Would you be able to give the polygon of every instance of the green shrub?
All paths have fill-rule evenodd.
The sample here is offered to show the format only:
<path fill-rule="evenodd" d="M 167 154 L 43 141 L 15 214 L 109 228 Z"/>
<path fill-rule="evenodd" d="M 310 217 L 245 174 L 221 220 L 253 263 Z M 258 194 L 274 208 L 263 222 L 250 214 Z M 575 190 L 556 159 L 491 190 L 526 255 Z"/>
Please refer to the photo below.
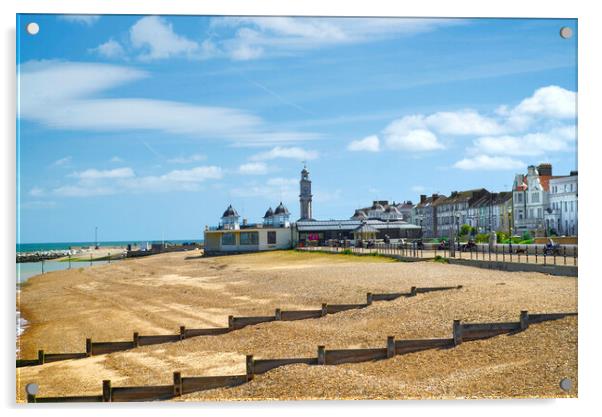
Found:
<path fill-rule="evenodd" d="M 448 264 L 449 263 L 449 259 L 443 257 L 439 255 L 438 255 L 434 258 L 434 262 L 443 263 Z"/>
<path fill-rule="evenodd" d="M 467 224 L 463 224 L 460 228 L 460 236 L 466 236 L 473 233 L 474 232 L 474 228 Z"/>
<path fill-rule="evenodd" d="M 353 253 L 351 249 L 344 249 L 342 252 L 342 254 L 348 255 L 352 255 Z"/>
<path fill-rule="evenodd" d="M 532 238 L 531 234 L 527 231 L 525 231 L 522 235 L 522 239 L 520 240 L 531 240 Z"/>
<path fill-rule="evenodd" d="M 475 237 L 476 243 L 488 243 L 489 239 L 489 235 L 485 233 L 481 233 L 483 234 L 477 234 L 476 239 Z"/>
<path fill-rule="evenodd" d="M 502 243 L 506 240 L 508 240 L 508 234 L 502 231 L 498 231 L 497 233 L 496 231 L 497 237 L 497 241 L 500 243 Z"/>

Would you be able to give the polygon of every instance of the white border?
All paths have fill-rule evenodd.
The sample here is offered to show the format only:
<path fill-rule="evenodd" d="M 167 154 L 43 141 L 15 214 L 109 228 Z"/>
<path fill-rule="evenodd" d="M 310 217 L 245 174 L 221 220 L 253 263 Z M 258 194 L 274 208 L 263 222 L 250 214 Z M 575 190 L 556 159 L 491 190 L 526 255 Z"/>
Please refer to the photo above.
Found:
<path fill-rule="evenodd" d="M 176 412 L 180 415 L 216 414 L 225 415 L 269 416 L 344 413 L 348 415 L 364 415 L 374 408 L 383 413 L 414 413 L 423 415 L 448 414 L 506 416 L 510 413 L 544 413 L 550 416 L 586 413 L 595 407 L 600 385 L 600 326 L 596 321 L 600 314 L 601 276 L 595 262 L 594 243 L 600 244 L 600 224 L 596 215 L 601 168 L 598 155 L 602 154 L 599 143 L 602 139 L 599 126 L 602 92 L 600 86 L 600 40 L 602 36 L 601 15 L 596 13 L 595 2 L 504 0 L 496 3 L 470 0 L 439 1 L 427 0 L 402 2 L 335 0 L 307 0 L 300 2 L 276 0 L 232 0 L 228 1 L 158 0 L 5 0 L 0 3 L 3 34 L 2 51 L 2 124 L 4 131 L 2 143 L 3 233 L 0 250 L 3 268 L 2 280 L 5 285 L 4 322 L 8 342 L 2 345 L 3 378 L 0 393 L 9 415 L 18 412 L 33 415 L 34 409 L 14 405 L 14 313 L 14 286 L 12 280 L 14 273 L 15 227 L 15 56 L 15 13 L 166 14 L 213 14 L 284 15 L 492 17 L 566 17 L 579 18 L 579 154 L 580 187 L 579 370 L 579 400 L 444 401 L 371 402 L 229 403 L 185 404 L 175 408 L 165 404 L 140 405 L 112 407 L 122 414 L 153 416 Z M 64 407 L 46 407 L 38 411 L 48 415 L 107 415 L 106 407 Z"/>

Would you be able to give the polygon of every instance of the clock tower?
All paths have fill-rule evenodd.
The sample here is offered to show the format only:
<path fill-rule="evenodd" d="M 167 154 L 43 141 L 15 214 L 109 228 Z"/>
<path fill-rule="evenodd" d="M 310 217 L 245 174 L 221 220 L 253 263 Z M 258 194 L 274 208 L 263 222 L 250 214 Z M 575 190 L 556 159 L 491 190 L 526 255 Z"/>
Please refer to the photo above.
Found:
<path fill-rule="evenodd" d="M 312 205 L 311 182 L 309 179 L 309 172 L 304 164 L 303 170 L 301 171 L 300 190 L 300 220 L 312 220 Z"/>

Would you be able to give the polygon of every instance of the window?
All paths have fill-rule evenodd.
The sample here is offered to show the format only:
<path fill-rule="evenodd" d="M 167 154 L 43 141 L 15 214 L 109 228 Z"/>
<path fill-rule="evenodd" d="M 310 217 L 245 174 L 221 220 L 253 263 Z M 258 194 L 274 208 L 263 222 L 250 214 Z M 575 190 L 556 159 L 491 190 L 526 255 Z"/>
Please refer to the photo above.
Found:
<path fill-rule="evenodd" d="M 236 243 L 235 234 L 233 233 L 225 233 L 223 234 L 222 235 L 222 245 L 235 245 Z"/>
<path fill-rule="evenodd" d="M 543 216 L 542 208 L 538 208 L 537 210 L 538 216 L 538 218 L 542 218 Z"/>
<path fill-rule="evenodd" d="M 520 203 L 522 203 L 522 193 L 518 192 L 520 193 L 516 193 L 516 200 Z"/>
<path fill-rule="evenodd" d="M 574 210 L 574 203 L 572 200 L 570 203 L 570 211 L 573 212 Z"/>
<path fill-rule="evenodd" d="M 567 207 L 567 203 L 565 200 L 564 205 L 564 211 L 567 212 L 568 211 Z"/>
<path fill-rule="evenodd" d="M 258 232 L 241 232 L 240 235 L 240 244 L 243 245 L 257 245 L 258 243 Z"/>
<path fill-rule="evenodd" d="M 529 216 L 528 218 L 533 218 L 534 216 L 533 209 L 531 209 L 533 208 L 529 209 L 529 213 L 528 217 Z"/>
<path fill-rule="evenodd" d="M 573 185 L 571 182 L 570 186 L 570 190 L 572 193 L 573 189 Z"/>
<path fill-rule="evenodd" d="M 267 236 L 268 245 L 269 244 L 276 244 L 276 232 L 274 231 L 268 231 Z"/>
<path fill-rule="evenodd" d="M 533 193 L 532 192 L 531 198 L 531 202 L 534 203 L 539 203 L 539 193 L 537 192 Z"/>

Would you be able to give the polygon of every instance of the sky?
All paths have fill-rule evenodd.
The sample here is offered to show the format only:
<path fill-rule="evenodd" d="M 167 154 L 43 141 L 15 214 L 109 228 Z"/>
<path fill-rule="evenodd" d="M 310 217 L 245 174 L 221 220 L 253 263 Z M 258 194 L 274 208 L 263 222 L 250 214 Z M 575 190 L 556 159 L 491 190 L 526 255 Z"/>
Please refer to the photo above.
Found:
<path fill-rule="evenodd" d="M 312 182 L 314 219 L 348 219 L 358 207 L 370 205 L 372 200 L 417 201 L 420 195 L 485 187 L 492 192 L 509 190 L 516 174 L 542 162 L 552 163 L 554 175 L 565 175 L 576 168 L 577 20 L 571 19 L 418 19 L 164 16 L 23 15 L 17 16 L 17 183 L 17 243 L 91 241 L 98 226 L 98 240 L 201 239 L 205 225 L 216 225 L 229 203 L 249 222 L 259 222 L 267 209 L 283 202 L 297 220 L 300 171 L 306 163 Z M 29 22 L 39 23 L 39 33 L 30 36 L 24 29 Z M 558 34 L 562 26 L 573 28 L 573 37 L 565 40 Z"/>

